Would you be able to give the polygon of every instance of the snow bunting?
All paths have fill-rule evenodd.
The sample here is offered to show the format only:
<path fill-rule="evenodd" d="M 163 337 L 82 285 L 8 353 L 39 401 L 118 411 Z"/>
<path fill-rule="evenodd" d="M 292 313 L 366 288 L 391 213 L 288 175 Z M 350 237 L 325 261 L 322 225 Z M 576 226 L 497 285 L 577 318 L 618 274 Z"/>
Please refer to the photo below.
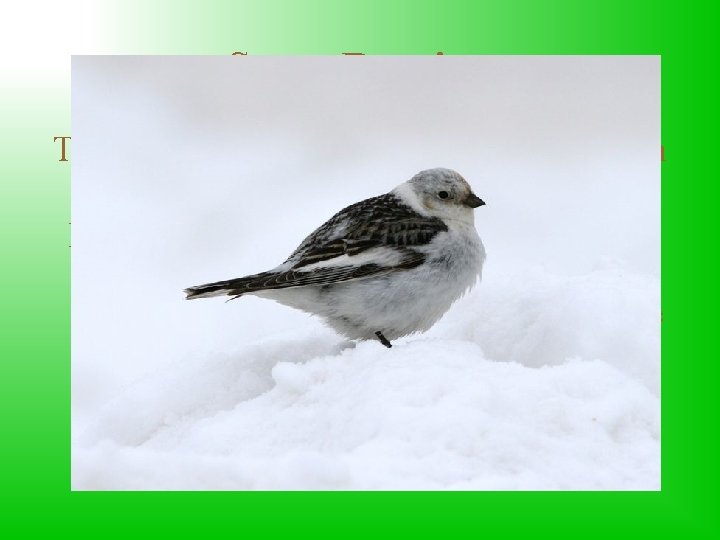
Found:
<path fill-rule="evenodd" d="M 378 339 L 389 348 L 390 340 L 429 329 L 480 277 L 486 253 L 474 225 L 474 209 L 485 204 L 472 190 L 462 176 L 453 170 L 437 168 L 423 171 L 386 194 L 364 200 L 343 209 L 307 237 L 284 263 L 268 271 L 248 276 L 191 287 L 185 290 L 188 299 L 227 295 L 235 298 L 248 294 L 269 299 L 319 316 L 337 332 L 351 339 Z"/>

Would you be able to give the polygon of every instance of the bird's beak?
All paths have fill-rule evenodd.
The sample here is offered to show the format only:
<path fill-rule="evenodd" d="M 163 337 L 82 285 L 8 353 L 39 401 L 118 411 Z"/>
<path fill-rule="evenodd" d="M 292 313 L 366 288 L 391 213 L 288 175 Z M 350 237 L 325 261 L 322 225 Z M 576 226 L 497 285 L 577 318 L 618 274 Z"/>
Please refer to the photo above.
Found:
<path fill-rule="evenodd" d="M 468 196 L 463 200 L 463 204 L 471 208 L 476 208 L 486 204 L 483 200 L 476 196 L 474 193 L 470 192 Z"/>

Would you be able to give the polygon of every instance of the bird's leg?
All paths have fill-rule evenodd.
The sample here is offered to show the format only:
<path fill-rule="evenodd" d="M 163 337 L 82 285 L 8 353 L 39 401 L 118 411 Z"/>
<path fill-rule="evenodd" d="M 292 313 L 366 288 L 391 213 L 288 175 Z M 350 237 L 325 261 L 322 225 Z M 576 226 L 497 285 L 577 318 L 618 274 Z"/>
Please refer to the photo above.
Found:
<path fill-rule="evenodd" d="M 375 334 L 383 345 L 388 348 L 391 348 L 392 346 L 391 342 L 385 337 L 381 331 L 376 331 Z"/>

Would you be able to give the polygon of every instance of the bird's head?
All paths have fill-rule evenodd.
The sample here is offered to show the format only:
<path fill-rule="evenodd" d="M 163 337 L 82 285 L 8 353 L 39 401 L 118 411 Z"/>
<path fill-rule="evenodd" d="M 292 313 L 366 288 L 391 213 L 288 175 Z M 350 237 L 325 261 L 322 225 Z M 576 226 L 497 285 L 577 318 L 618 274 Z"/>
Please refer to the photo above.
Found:
<path fill-rule="evenodd" d="M 473 210 L 478 207 L 484 205 L 484 201 L 474 194 L 470 186 L 460 174 L 453 170 L 442 168 L 436 168 L 419 172 L 413 178 L 397 187 L 393 192 L 414 208 L 417 212 L 446 220 L 456 220 L 474 223 Z"/>

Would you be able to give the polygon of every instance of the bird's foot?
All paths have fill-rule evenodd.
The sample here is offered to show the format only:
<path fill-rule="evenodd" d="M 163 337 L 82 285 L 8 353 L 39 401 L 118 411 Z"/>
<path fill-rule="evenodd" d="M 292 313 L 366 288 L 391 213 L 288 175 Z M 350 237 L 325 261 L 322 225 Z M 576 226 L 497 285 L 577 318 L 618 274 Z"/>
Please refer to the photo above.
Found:
<path fill-rule="evenodd" d="M 392 346 L 391 342 L 385 337 L 381 331 L 376 331 L 375 334 L 383 345 L 388 348 L 391 348 Z"/>

